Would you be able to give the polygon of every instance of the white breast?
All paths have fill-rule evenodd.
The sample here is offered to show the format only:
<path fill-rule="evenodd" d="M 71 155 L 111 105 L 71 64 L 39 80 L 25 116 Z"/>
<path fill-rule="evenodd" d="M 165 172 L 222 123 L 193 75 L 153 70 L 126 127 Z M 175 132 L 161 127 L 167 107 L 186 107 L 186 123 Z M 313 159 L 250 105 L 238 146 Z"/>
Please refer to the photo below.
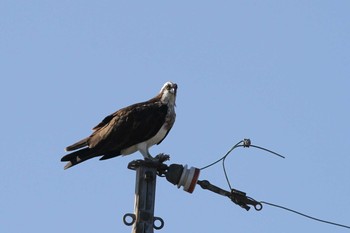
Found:
<path fill-rule="evenodd" d="M 156 144 L 164 138 L 167 132 L 165 125 L 164 123 L 163 125 L 156 135 L 144 142 L 142 142 L 127 148 L 121 151 L 121 154 L 124 155 L 128 155 L 140 150 L 141 153 L 148 151 L 149 150 L 147 149 Z"/>
<path fill-rule="evenodd" d="M 167 132 L 165 125 L 164 123 L 163 125 L 156 135 L 151 138 L 150 139 L 146 141 L 147 145 L 148 148 L 156 144 L 164 138 Z"/>

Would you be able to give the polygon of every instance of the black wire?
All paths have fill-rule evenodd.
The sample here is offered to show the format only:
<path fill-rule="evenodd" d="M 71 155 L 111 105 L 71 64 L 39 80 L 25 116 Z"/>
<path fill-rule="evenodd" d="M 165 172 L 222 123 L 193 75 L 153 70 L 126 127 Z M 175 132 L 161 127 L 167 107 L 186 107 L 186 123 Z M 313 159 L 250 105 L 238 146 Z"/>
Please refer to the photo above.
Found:
<path fill-rule="evenodd" d="M 286 158 L 285 157 L 277 153 L 265 148 L 258 146 L 254 145 L 250 145 L 250 147 L 258 148 L 259 149 L 269 152 L 278 156 L 282 158 Z"/>
<path fill-rule="evenodd" d="M 246 146 L 247 145 L 242 145 L 240 144 L 244 142 L 244 140 L 241 140 L 232 147 L 224 156 L 212 163 L 208 165 L 201 168 L 199 169 L 202 170 L 203 170 L 212 166 L 223 160 L 224 161 L 229 154 L 236 148 L 241 147 L 252 147 L 266 151 L 276 155 L 282 158 L 286 158 L 285 157 L 275 152 L 265 148 L 258 146 L 254 145 L 250 145 Z"/>
<path fill-rule="evenodd" d="M 206 166 L 201 168 L 200 170 L 203 170 L 216 164 L 221 161 L 222 161 L 222 165 L 225 177 L 226 180 L 231 191 L 232 189 L 232 187 L 229 180 L 226 170 L 225 164 L 225 160 L 230 153 L 235 149 L 239 147 L 252 147 L 260 149 L 271 153 L 283 158 L 285 158 L 285 157 L 277 153 L 262 147 L 250 144 L 250 139 L 249 141 L 249 145 L 245 145 L 245 140 L 241 140 L 232 147 L 224 156 L 212 163 Z M 242 142 L 243 144 L 243 145 L 241 144 Z"/>
<path fill-rule="evenodd" d="M 231 185 L 227 174 L 225 165 L 225 161 L 228 155 L 235 149 L 239 147 L 252 147 L 260 149 L 271 153 L 283 158 L 285 158 L 285 157 L 277 153 L 262 147 L 250 144 L 250 139 L 248 145 L 245 144 L 245 140 L 242 140 L 235 144 L 224 156 L 212 163 L 206 166 L 201 168 L 200 170 L 203 170 L 212 166 L 216 164 L 221 161 L 222 161 L 222 165 L 224 173 L 224 175 L 230 189 L 231 190 L 232 190 L 232 186 Z"/>
<path fill-rule="evenodd" d="M 225 177 L 227 182 L 230 189 L 231 190 L 232 190 L 232 186 L 231 185 L 226 171 L 225 164 L 225 160 L 227 156 L 225 156 L 222 161 L 223 161 L 222 164 Z"/>
<path fill-rule="evenodd" d="M 274 207 L 281 208 L 281 209 L 289 211 L 302 216 L 316 221 L 322 222 L 328 224 L 337 226 L 345 228 L 350 229 L 350 226 L 345 225 L 336 223 L 334 222 L 324 220 L 313 217 L 302 213 L 291 209 L 286 207 L 271 203 L 263 201 L 260 202 L 260 203 L 269 205 Z"/>
<path fill-rule="evenodd" d="M 222 157 L 216 161 L 200 169 L 201 170 L 205 169 L 214 165 L 221 161 L 222 161 L 222 163 L 224 174 L 230 190 L 232 190 L 232 188 L 226 171 L 225 164 L 225 160 L 228 156 L 235 148 L 242 147 L 252 147 L 266 151 L 276 155 L 282 158 L 286 158 L 285 157 L 277 153 L 262 147 L 249 144 L 248 146 L 240 144 L 243 142 L 244 144 L 244 140 L 242 140 L 236 144 Z M 350 229 L 350 226 L 345 225 L 341 224 L 316 218 L 305 214 L 286 207 L 271 203 L 263 201 L 260 201 L 260 204 L 264 204 L 283 209 L 310 219 L 328 224 Z M 250 199 L 255 201 L 252 197 Z"/>
<path fill-rule="evenodd" d="M 203 170 L 210 167 L 214 165 L 222 160 L 224 160 L 232 151 L 234 149 L 240 145 L 238 144 L 240 144 L 244 141 L 242 140 L 236 144 L 222 157 L 216 161 L 208 165 L 201 168 L 199 169 L 202 170 Z"/>

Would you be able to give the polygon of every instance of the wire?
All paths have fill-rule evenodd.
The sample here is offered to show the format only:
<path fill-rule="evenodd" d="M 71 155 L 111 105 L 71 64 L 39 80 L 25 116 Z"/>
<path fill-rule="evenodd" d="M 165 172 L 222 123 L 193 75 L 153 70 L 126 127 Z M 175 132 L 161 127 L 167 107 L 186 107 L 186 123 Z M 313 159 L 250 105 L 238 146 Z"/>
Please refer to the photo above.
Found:
<path fill-rule="evenodd" d="M 334 222 L 328 221 L 313 217 L 309 215 L 307 215 L 303 213 L 299 212 L 289 208 L 275 204 L 263 201 L 260 202 L 260 203 L 268 205 L 275 207 L 280 208 L 284 210 L 289 211 L 293 213 L 297 214 L 310 219 L 324 223 L 341 227 L 345 228 L 350 229 L 350 226 L 345 225 L 336 223 Z"/>
<path fill-rule="evenodd" d="M 248 139 L 244 139 L 235 144 L 224 156 L 212 163 L 208 165 L 201 168 L 199 169 L 202 170 L 203 170 L 212 166 L 216 164 L 221 161 L 223 161 L 224 164 L 224 161 L 229 154 L 235 149 L 239 147 L 252 147 L 263 150 L 278 156 L 282 158 L 286 158 L 285 157 L 275 152 L 265 148 L 258 146 L 250 144 L 250 140 Z"/>
<path fill-rule="evenodd" d="M 240 141 L 231 148 L 224 156 L 212 163 L 200 169 L 201 170 L 208 168 L 216 164 L 221 161 L 222 161 L 222 165 L 225 177 L 229 187 L 231 191 L 233 189 L 232 188 L 227 174 L 225 165 L 225 161 L 229 154 L 235 149 L 239 147 L 252 147 L 263 150 L 278 156 L 282 158 L 286 158 L 285 157 L 277 153 L 265 148 L 251 144 L 249 139 L 245 139 Z M 263 201 L 261 201 L 258 203 L 268 205 L 288 211 L 302 216 L 310 219 L 316 221 L 345 228 L 350 229 L 350 226 L 345 225 L 341 224 L 316 218 L 286 207 L 271 203 Z M 247 197 L 251 199 L 255 201 L 253 198 Z"/>
<path fill-rule="evenodd" d="M 282 158 L 286 158 L 285 157 L 275 152 L 265 148 L 258 146 L 254 145 L 250 145 L 250 147 L 252 147 L 260 149 L 268 152 L 276 155 Z"/>
<path fill-rule="evenodd" d="M 231 190 L 232 190 L 232 186 L 231 185 L 226 171 L 225 164 L 225 160 L 227 156 L 225 156 L 222 161 L 222 165 L 225 177 L 227 182 L 230 189 Z"/>
<path fill-rule="evenodd" d="M 216 164 L 222 160 L 224 160 L 232 151 L 233 150 L 239 146 L 239 144 L 240 144 L 244 141 L 242 140 L 240 141 L 236 144 L 222 157 L 216 161 L 208 165 L 201 168 L 199 169 L 202 170 L 203 170 L 212 166 Z"/>
<path fill-rule="evenodd" d="M 265 148 L 259 146 L 253 145 L 251 145 L 251 143 L 250 139 L 244 139 L 235 144 L 224 156 L 212 163 L 208 165 L 201 168 L 200 170 L 203 170 L 212 166 L 216 164 L 221 161 L 222 161 L 222 165 L 225 177 L 226 180 L 230 189 L 231 190 L 232 190 L 232 186 L 231 185 L 227 174 L 225 165 L 225 161 L 229 154 L 235 149 L 239 147 L 252 147 L 266 151 L 276 155 L 282 158 L 286 158 L 285 157 L 277 153 Z"/>

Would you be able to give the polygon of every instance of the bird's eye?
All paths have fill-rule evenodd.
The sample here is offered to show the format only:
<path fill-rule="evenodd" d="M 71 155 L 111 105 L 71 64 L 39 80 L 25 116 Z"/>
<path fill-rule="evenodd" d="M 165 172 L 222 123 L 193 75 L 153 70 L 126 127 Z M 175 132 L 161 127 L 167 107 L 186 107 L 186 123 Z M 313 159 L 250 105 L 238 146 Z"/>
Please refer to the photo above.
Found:
<path fill-rule="evenodd" d="M 167 90 L 170 90 L 171 89 L 171 85 L 169 83 L 166 87 Z"/>

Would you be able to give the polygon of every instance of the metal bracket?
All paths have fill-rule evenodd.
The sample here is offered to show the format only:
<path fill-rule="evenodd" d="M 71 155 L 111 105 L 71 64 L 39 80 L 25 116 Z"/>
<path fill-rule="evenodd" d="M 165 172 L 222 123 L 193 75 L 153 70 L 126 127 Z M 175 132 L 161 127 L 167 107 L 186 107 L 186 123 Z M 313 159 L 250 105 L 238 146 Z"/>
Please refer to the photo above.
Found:
<path fill-rule="evenodd" d="M 231 192 L 222 189 L 216 186 L 211 184 L 208 180 L 200 180 L 196 183 L 202 187 L 200 188 L 206 189 L 223 196 L 230 197 L 231 201 L 248 211 L 251 208 L 247 205 L 250 205 L 254 206 L 255 210 L 260 211 L 262 208 L 262 204 L 259 202 L 245 195 L 247 194 L 243 192 L 232 188 Z"/>
<path fill-rule="evenodd" d="M 124 224 L 128 226 L 133 226 L 132 233 L 153 233 L 153 229 L 159 230 L 164 227 L 164 221 L 162 218 L 154 216 L 155 197 L 156 185 L 156 181 L 157 175 L 162 176 L 167 172 L 168 166 L 162 163 L 170 158 L 168 155 L 160 154 L 155 159 L 135 160 L 128 164 L 128 168 L 136 171 L 135 195 L 135 199 L 134 214 L 128 213 L 124 215 L 123 220 Z"/>

